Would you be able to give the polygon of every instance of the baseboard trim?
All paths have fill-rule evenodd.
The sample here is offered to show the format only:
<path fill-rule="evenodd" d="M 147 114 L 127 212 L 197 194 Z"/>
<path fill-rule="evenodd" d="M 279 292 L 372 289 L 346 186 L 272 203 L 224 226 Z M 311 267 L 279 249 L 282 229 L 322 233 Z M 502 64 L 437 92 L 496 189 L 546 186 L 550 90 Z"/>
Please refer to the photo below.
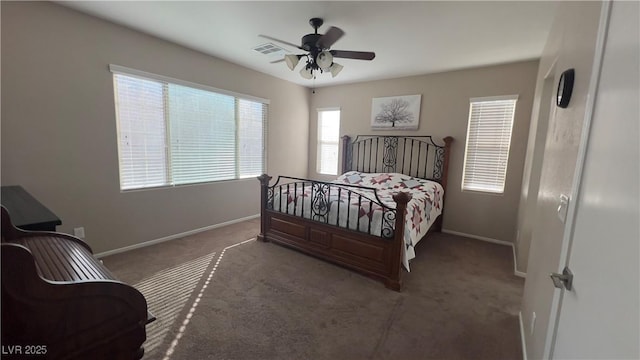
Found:
<path fill-rule="evenodd" d="M 510 242 L 491 238 L 482 236 L 465 233 L 455 231 L 447 229 L 442 229 L 442 232 L 445 233 L 471 238 L 500 245 L 506 246 L 510 246 L 512 249 L 514 264 L 514 275 L 519 277 L 526 278 L 526 273 L 517 270 L 517 261 L 514 244 Z"/>
<path fill-rule="evenodd" d="M 522 315 L 522 314 L 521 310 L 518 315 L 519 319 L 519 323 L 521 339 L 522 351 L 522 356 L 523 360 L 527 360 L 526 341 L 525 339 L 524 326 Z"/>
<path fill-rule="evenodd" d="M 447 229 L 443 229 L 442 232 L 454 235 L 462 236 L 471 238 L 501 245 L 507 246 L 511 246 L 514 245 L 510 242 L 491 238 L 482 236 L 465 233 L 449 230 Z"/>
<path fill-rule="evenodd" d="M 517 270 L 517 260 L 515 248 L 515 243 L 512 247 L 513 252 L 514 264 L 514 275 L 522 278 L 526 278 L 526 273 Z"/>
<path fill-rule="evenodd" d="M 191 235 L 210 230 L 257 218 L 261 216 L 259 214 L 249 216 L 225 222 L 204 227 L 156 239 L 147 241 L 141 243 L 128 246 L 95 254 L 96 258 L 100 258 L 136 249 L 145 247 L 180 238 Z"/>

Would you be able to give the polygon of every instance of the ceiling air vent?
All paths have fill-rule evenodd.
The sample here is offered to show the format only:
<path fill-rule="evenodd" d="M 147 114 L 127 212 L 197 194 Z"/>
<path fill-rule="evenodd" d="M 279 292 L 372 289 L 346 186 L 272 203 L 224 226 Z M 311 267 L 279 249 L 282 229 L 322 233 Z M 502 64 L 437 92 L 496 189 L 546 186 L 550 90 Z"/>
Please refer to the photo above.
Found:
<path fill-rule="evenodd" d="M 284 55 L 286 51 L 282 48 L 277 46 L 272 43 L 265 43 L 254 48 L 252 49 L 266 55 L 271 55 L 279 52 L 283 54 L 281 55 Z"/>
<path fill-rule="evenodd" d="M 252 48 L 256 51 L 269 57 L 269 60 L 272 61 L 283 59 L 288 52 L 284 49 L 272 43 L 266 43 Z"/>

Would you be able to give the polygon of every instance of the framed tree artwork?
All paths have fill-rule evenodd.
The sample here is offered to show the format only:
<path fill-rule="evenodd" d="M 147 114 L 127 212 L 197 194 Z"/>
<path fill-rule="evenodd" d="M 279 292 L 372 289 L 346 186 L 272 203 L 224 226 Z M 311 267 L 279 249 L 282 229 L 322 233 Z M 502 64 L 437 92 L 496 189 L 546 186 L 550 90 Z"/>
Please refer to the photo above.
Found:
<path fill-rule="evenodd" d="M 372 114 L 371 125 L 373 130 L 414 130 L 418 129 L 421 100 L 421 95 L 410 95 L 408 96 L 399 96 L 375 98 L 372 99 Z"/>

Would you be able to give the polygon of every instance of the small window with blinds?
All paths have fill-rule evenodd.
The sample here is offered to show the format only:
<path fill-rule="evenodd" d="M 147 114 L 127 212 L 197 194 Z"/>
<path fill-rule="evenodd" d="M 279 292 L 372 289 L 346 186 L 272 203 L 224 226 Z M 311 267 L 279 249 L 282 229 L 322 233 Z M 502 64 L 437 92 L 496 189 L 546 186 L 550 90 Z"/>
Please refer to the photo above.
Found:
<path fill-rule="evenodd" d="M 317 160 L 317 172 L 320 174 L 337 175 L 338 169 L 339 136 L 340 120 L 340 109 L 320 109 L 318 112 L 318 137 Z"/>
<path fill-rule="evenodd" d="M 245 98 L 232 93 L 112 65 L 117 120 L 120 175 L 120 188 L 124 190 L 169 186 L 238 179 L 257 176 L 265 171 L 265 137 L 268 106 L 266 100 Z"/>
<path fill-rule="evenodd" d="M 512 131 L 517 96 L 501 96 L 497 97 L 474 98 L 470 99 L 470 105 L 462 185 L 462 190 L 475 191 L 502 194 L 504 190 Z"/>

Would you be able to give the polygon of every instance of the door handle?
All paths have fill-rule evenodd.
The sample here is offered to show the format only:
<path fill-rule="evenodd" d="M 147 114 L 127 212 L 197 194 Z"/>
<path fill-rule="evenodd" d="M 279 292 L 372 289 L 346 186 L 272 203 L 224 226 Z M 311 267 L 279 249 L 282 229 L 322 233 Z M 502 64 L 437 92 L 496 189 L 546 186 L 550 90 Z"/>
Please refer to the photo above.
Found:
<path fill-rule="evenodd" d="M 573 275 L 569 268 L 565 267 L 562 274 L 555 273 L 551 273 L 550 276 L 554 284 L 554 287 L 561 289 L 565 289 L 571 291 L 572 289 Z"/>

